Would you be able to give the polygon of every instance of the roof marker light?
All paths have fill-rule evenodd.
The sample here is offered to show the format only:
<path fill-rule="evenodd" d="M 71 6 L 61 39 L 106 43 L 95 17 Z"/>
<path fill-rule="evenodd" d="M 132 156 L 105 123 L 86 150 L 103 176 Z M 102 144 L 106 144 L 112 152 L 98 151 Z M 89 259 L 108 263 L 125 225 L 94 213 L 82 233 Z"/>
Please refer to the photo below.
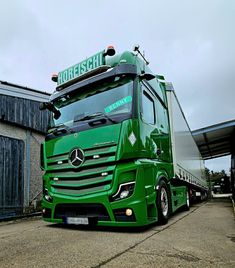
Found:
<path fill-rule="evenodd" d="M 111 56 L 115 55 L 116 52 L 113 46 L 110 45 L 110 47 L 109 45 L 104 53 L 104 56 Z"/>
<path fill-rule="evenodd" d="M 54 82 L 57 82 L 58 80 L 58 74 L 52 74 L 51 80 Z"/>

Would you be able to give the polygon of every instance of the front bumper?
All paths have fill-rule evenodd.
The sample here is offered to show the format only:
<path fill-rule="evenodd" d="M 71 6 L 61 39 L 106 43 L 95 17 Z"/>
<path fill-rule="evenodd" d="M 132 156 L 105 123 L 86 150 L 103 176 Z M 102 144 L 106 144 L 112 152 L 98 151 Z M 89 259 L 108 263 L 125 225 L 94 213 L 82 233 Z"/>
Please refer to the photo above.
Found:
<path fill-rule="evenodd" d="M 65 223 L 67 217 L 86 217 L 91 220 L 89 222 L 99 226 L 140 226 L 147 225 L 155 221 L 157 219 L 150 218 L 148 217 L 146 197 L 145 199 L 144 197 L 136 199 L 134 194 L 130 197 L 119 201 L 109 202 L 108 193 L 104 192 L 97 195 L 93 195 L 81 197 L 77 200 L 71 200 L 71 196 L 68 200 L 67 198 L 54 197 L 54 202 L 50 203 L 43 199 L 42 206 L 45 211 L 43 215 L 43 219 L 48 222 Z M 131 209 L 134 213 L 130 216 L 126 216 L 125 213 L 126 209 Z"/>
<path fill-rule="evenodd" d="M 53 201 L 49 202 L 43 198 L 42 205 L 44 210 L 43 219 L 47 221 L 61 223 L 66 222 L 66 217 L 85 217 L 92 220 L 91 222 L 101 226 L 143 226 L 151 223 L 157 221 L 157 215 L 155 202 L 156 198 L 156 193 L 152 182 L 152 187 L 149 187 L 150 182 L 146 183 L 145 176 L 152 166 L 136 160 L 132 162 L 119 164 L 116 167 L 112 179 L 112 183 L 107 190 L 102 190 L 88 193 L 84 192 L 82 194 L 76 195 L 67 194 L 66 191 L 62 193 L 53 191 L 52 187 L 49 189 L 52 195 Z M 126 184 L 135 180 L 135 187 L 131 196 L 114 201 L 113 199 L 119 188 L 120 184 Z M 44 176 L 46 188 L 49 184 L 50 173 Z M 128 216 L 126 214 L 126 209 L 132 209 L 132 215 Z"/>

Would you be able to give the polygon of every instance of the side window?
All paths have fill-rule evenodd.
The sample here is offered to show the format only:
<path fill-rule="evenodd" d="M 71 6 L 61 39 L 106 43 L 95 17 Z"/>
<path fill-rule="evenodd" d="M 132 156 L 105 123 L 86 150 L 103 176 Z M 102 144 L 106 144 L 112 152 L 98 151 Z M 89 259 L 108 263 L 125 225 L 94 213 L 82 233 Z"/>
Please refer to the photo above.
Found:
<path fill-rule="evenodd" d="M 163 133 L 168 134 L 169 132 L 169 126 L 168 121 L 167 110 L 163 107 L 162 103 L 158 100 L 156 100 L 156 105 L 157 121 L 157 126 Z"/>
<path fill-rule="evenodd" d="M 156 79 L 153 79 L 149 81 L 148 82 L 153 89 L 163 101 L 165 100 L 162 87 L 157 81 Z"/>
<path fill-rule="evenodd" d="M 144 90 L 144 86 L 143 88 L 142 97 L 142 118 L 145 123 L 154 124 L 155 124 L 155 113 L 154 102 L 150 95 Z"/>

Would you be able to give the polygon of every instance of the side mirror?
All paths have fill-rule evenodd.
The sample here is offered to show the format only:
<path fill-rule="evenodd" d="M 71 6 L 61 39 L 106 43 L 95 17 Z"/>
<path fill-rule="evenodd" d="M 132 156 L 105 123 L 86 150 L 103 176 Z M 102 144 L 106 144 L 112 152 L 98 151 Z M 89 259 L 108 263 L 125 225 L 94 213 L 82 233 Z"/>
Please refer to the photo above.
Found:
<path fill-rule="evenodd" d="M 53 112 L 55 120 L 56 119 L 58 119 L 61 115 L 60 111 L 57 109 L 55 107 L 52 102 L 42 102 L 44 103 L 40 103 L 39 108 L 40 110 L 44 110 L 47 109 L 52 112 Z"/>
<path fill-rule="evenodd" d="M 57 120 L 61 115 L 60 111 L 55 108 L 56 109 L 52 111 L 54 115 L 54 119 L 56 119 Z"/>
<path fill-rule="evenodd" d="M 163 75 L 156 75 L 156 78 L 161 81 L 165 81 L 165 79 Z"/>
<path fill-rule="evenodd" d="M 46 108 L 46 104 L 47 103 L 43 102 L 39 104 L 39 110 L 45 110 Z"/>

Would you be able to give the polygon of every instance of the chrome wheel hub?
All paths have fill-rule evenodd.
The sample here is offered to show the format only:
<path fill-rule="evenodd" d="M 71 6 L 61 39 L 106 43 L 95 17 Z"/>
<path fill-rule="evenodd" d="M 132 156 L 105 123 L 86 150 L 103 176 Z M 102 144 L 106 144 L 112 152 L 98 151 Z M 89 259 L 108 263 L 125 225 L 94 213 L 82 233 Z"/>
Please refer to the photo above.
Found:
<path fill-rule="evenodd" d="M 163 216 L 167 216 L 168 212 L 168 198 L 167 193 L 165 188 L 162 188 L 161 191 L 161 207 Z"/>
<path fill-rule="evenodd" d="M 186 203 L 188 208 L 190 205 L 189 196 L 189 192 L 187 190 L 187 198 L 186 196 L 187 200 L 186 202 L 188 203 Z"/>

